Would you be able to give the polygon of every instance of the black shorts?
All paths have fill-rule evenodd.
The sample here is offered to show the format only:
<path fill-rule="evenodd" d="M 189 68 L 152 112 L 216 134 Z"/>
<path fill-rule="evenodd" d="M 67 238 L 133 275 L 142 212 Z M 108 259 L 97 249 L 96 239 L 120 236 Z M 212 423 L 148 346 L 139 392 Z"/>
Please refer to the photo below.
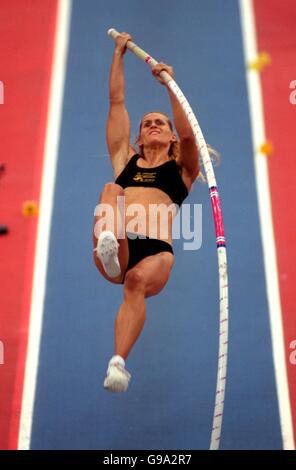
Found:
<path fill-rule="evenodd" d="M 169 243 L 160 240 L 147 237 L 145 238 L 140 238 L 134 233 L 127 233 L 126 235 L 128 240 L 129 256 L 128 266 L 127 267 L 126 272 L 135 266 L 139 262 L 143 259 L 148 256 L 154 255 L 163 252 L 169 252 L 174 254 L 172 247 Z M 137 238 L 130 238 L 135 237 Z"/>

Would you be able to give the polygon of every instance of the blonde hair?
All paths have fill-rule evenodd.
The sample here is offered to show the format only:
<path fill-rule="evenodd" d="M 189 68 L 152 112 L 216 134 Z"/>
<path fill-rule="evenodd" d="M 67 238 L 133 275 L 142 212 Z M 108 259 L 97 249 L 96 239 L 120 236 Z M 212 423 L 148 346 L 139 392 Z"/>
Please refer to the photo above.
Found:
<path fill-rule="evenodd" d="M 138 145 L 138 141 L 141 133 L 142 125 L 143 118 L 147 115 L 153 113 L 157 113 L 162 115 L 166 117 L 167 121 L 172 132 L 174 132 L 174 128 L 170 118 L 164 113 L 160 111 L 151 111 L 143 115 L 139 125 L 139 134 L 135 138 L 134 144 L 136 145 L 137 149 L 139 155 L 143 157 L 144 155 L 143 149 L 143 145 Z M 176 140 L 177 141 L 172 142 L 168 151 L 168 156 L 172 159 L 177 160 L 180 155 L 180 141 Z M 207 146 L 212 163 L 216 165 L 220 163 L 220 154 L 213 148 L 207 143 Z M 204 183 L 207 181 L 202 171 L 200 169 L 197 179 Z M 203 164 L 200 156 L 199 157 L 200 168 Z"/>

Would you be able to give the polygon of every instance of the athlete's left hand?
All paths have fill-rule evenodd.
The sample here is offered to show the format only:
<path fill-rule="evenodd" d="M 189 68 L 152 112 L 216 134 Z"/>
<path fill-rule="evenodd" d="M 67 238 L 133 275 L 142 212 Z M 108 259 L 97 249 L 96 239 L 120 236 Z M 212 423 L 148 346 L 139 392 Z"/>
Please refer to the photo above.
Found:
<path fill-rule="evenodd" d="M 160 62 L 152 68 L 152 73 L 154 76 L 161 84 L 166 85 L 165 81 L 161 78 L 160 73 L 161 71 L 165 71 L 173 78 L 174 78 L 174 74 L 173 67 L 170 66 L 162 62 Z"/>

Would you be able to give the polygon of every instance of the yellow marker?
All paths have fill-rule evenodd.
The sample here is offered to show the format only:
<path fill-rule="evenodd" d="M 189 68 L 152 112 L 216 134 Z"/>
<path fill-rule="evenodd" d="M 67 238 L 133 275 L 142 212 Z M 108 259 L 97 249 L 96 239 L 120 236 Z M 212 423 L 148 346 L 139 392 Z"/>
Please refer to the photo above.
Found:
<path fill-rule="evenodd" d="M 248 66 L 251 69 L 260 72 L 267 66 L 271 64 L 271 59 L 270 54 L 269 54 L 266 52 L 260 52 L 254 61 L 250 62 Z"/>
<path fill-rule="evenodd" d="M 22 212 L 23 216 L 28 217 L 33 217 L 38 215 L 39 211 L 39 209 L 37 201 L 31 200 L 27 201 L 24 201 L 22 205 Z"/>
<path fill-rule="evenodd" d="M 267 142 L 262 143 L 259 148 L 259 151 L 264 154 L 264 155 L 269 156 L 273 153 L 274 150 L 272 142 L 268 141 L 265 141 Z"/>

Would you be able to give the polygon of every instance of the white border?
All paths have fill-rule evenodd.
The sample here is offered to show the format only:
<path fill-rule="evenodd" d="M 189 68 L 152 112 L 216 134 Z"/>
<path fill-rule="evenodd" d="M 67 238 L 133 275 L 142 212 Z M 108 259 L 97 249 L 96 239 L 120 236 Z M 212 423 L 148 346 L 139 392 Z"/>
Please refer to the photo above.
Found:
<path fill-rule="evenodd" d="M 48 258 L 53 203 L 59 145 L 61 120 L 68 47 L 71 10 L 71 0 L 57 0 L 57 17 L 52 72 L 49 95 L 49 102 L 47 126 L 45 142 L 44 157 L 40 202 L 40 212 L 38 224 L 31 305 L 28 345 L 21 413 L 18 443 L 18 449 L 25 450 L 30 449 L 31 433 L 39 359 L 41 333 L 42 329 Z"/>
<path fill-rule="evenodd" d="M 258 72 L 246 68 L 246 74 L 251 120 L 251 125 L 256 182 L 261 234 L 263 246 L 263 251 L 266 283 L 269 311 L 273 357 L 281 428 L 284 450 L 295 450 L 290 400 L 285 357 L 284 336 L 278 279 L 278 275 L 271 206 L 267 163 L 266 158 L 258 150 L 259 146 L 266 140 L 265 133 L 263 106 L 260 78 Z M 253 5 L 253 0 L 240 0 L 240 11 L 245 59 L 247 64 L 254 60 L 258 54 Z"/>

